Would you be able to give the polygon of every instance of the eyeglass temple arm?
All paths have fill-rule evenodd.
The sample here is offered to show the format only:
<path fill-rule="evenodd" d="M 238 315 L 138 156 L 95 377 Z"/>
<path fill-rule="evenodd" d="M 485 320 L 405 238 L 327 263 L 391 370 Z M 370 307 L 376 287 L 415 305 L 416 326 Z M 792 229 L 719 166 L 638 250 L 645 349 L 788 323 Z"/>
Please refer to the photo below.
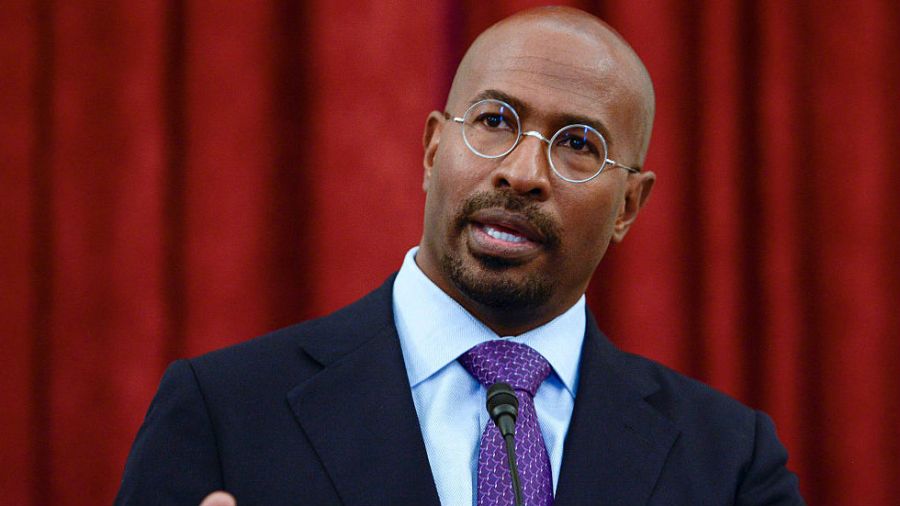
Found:
<path fill-rule="evenodd" d="M 629 172 L 633 174 L 637 174 L 641 172 L 641 168 L 635 168 L 624 165 L 607 158 L 605 163 L 608 163 L 615 167 L 622 168 Z"/>
<path fill-rule="evenodd" d="M 445 111 L 443 113 L 445 119 L 455 121 L 453 122 L 460 123 L 464 123 L 464 118 L 452 116 L 451 114 Z"/>

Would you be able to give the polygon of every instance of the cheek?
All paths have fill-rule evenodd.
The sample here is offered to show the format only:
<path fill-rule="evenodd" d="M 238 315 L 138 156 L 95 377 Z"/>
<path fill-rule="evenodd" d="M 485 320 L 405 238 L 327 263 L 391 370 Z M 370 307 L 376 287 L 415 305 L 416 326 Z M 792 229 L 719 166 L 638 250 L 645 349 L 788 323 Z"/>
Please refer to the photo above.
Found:
<path fill-rule="evenodd" d="M 614 198 L 611 192 L 606 192 L 601 196 L 593 195 L 594 204 L 589 206 L 583 205 L 568 207 L 563 211 L 570 219 L 564 220 L 564 233 L 574 253 L 588 265 L 595 266 L 603 257 L 612 237 L 618 213 L 618 199 Z M 581 199 L 589 199 L 592 197 L 585 195 L 581 195 Z M 581 200 L 579 204 L 585 202 Z"/>
<path fill-rule="evenodd" d="M 469 195 L 473 193 L 480 185 L 489 180 L 490 168 L 492 161 L 475 158 L 464 146 L 460 149 L 454 145 L 442 146 L 436 155 L 429 185 L 428 198 L 433 196 L 443 201 L 455 202 L 457 206 Z"/>
<path fill-rule="evenodd" d="M 608 224 L 607 220 L 597 219 L 588 222 L 579 224 L 578 247 L 580 250 L 580 256 L 587 260 L 591 264 L 597 263 L 603 256 L 612 236 L 612 227 Z"/>
<path fill-rule="evenodd" d="M 436 154 L 433 166 L 427 182 L 425 209 L 425 218 L 426 234 L 430 230 L 442 230 L 448 226 L 448 222 L 452 220 L 467 197 L 472 194 L 475 187 L 478 183 L 477 175 L 473 173 L 467 159 L 451 146 L 442 145 Z"/>

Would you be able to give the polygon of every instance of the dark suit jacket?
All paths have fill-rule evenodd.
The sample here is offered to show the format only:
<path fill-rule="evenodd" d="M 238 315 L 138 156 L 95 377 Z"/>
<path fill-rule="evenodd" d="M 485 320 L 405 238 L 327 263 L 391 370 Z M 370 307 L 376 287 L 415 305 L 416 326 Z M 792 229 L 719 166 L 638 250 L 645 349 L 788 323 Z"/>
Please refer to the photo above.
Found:
<path fill-rule="evenodd" d="M 168 369 L 130 452 L 116 504 L 196 505 L 210 492 L 221 488 L 235 494 L 239 506 L 308 504 L 312 505 L 439 504 L 418 422 L 392 315 L 391 280 L 361 300 L 329 316 L 284 329 L 257 339 L 189 360 L 177 361 Z M 651 505 L 801 504 L 795 476 L 785 468 L 786 452 L 776 437 L 771 419 L 704 385 L 646 359 L 618 351 L 598 329 L 590 314 L 583 349 L 578 394 L 565 446 L 555 504 Z"/>

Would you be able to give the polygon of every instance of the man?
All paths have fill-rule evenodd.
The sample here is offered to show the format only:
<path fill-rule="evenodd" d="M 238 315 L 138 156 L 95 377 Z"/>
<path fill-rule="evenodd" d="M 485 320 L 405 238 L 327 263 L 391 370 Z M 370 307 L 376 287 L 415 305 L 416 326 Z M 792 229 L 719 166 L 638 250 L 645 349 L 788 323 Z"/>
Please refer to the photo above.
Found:
<path fill-rule="evenodd" d="M 240 504 L 513 504 L 514 494 L 500 435 L 484 408 L 485 391 L 496 382 L 509 383 L 517 396 L 516 454 L 525 504 L 802 504 L 795 476 L 786 469 L 786 454 L 768 417 L 653 362 L 617 351 L 604 337 L 585 308 L 584 290 L 611 241 L 622 242 L 654 184 L 654 173 L 642 170 L 654 111 L 652 84 L 641 62 L 621 37 L 596 18 L 575 9 L 547 8 L 522 12 L 490 28 L 475 41 L 460 65 L 444 111 L 430 113 L 425 127 L 424 188 L 427 193 L 423 236 L 419 248 L 409 252 L 398 274 L 368 296 L 334 314 L 169 367 L 131 452 L 118 500 L 119 504 L 197 504 L 213 490 L 228 490 Z M 233 504 L 233 497 L 217 492 L 205 504 Z"/>

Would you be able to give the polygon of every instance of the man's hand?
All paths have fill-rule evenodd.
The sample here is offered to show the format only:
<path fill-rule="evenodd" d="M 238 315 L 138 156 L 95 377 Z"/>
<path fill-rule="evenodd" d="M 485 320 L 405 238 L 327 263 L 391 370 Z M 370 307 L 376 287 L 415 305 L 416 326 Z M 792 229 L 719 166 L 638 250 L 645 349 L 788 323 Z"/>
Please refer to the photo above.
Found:
<path fill-rule="evenodd" d="M 236 500 L 228 493 L 222 491 L 218 491 L 212 493 L 204 499 L 200 506 L 236 506 Z"/>

